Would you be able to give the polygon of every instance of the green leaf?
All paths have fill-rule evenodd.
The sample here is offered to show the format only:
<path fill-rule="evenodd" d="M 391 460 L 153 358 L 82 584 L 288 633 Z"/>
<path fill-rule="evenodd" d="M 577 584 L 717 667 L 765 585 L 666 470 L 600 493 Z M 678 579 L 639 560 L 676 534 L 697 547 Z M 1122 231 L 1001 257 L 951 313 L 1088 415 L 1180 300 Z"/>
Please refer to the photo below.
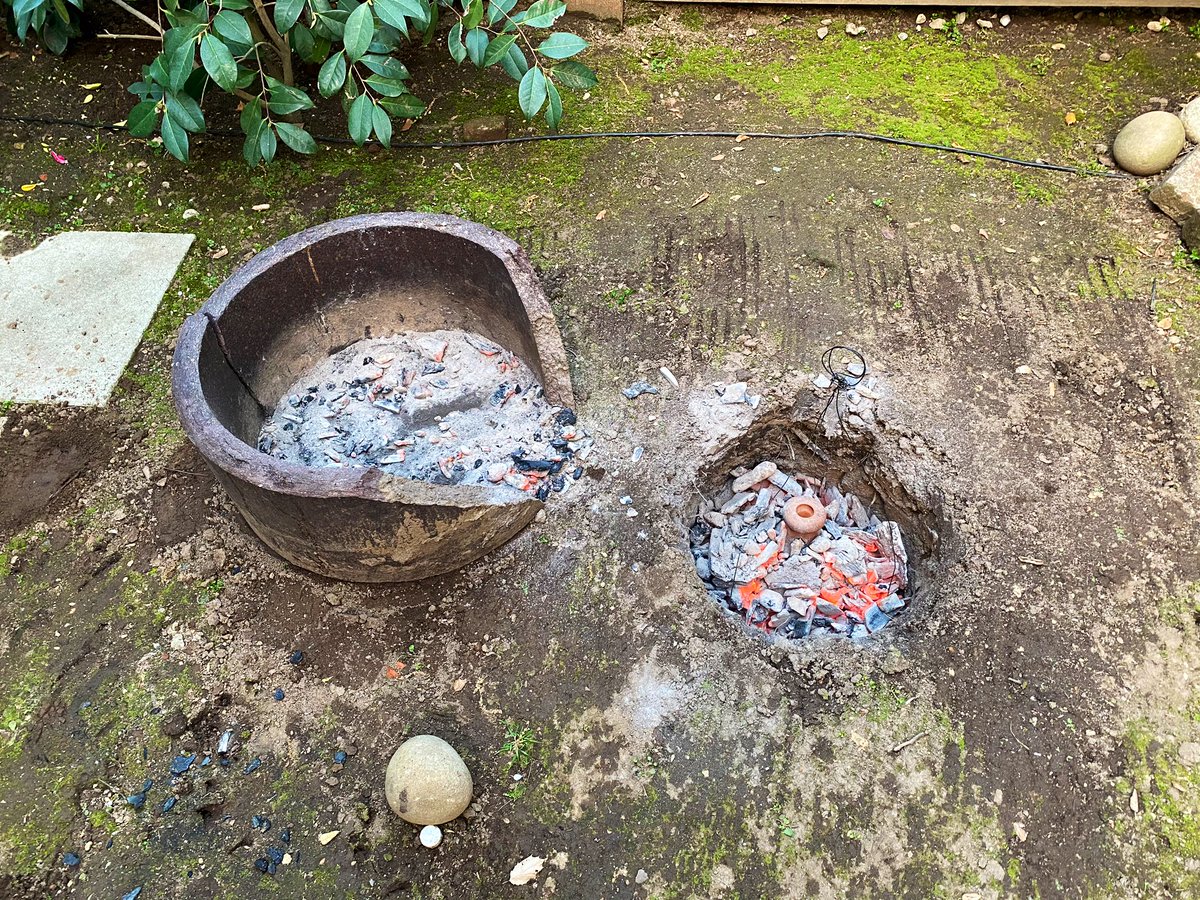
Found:
<path fill-rule="evenodd" d="M 588 90 L 594 87 L 597 83 L 596 75 L 591 69 L 575 60 L 569 60 L 556 64 L 551 70 L 553 75 L 559 83 L 568 88 L 579 90 Z"/>
<path fill-rule="evenodd" d="M 466 50 L 462 42 L 462 22 L 454 24 L 449 31 L 447 39 L 449 53 L 456 63 L 461 64 L 466 57 Z"/>
<path fill-rule="evenodd" d="M 262 157 L 260 146 L 261 131 L 264 127 L 265 121 L 262 116 L 262 105 L 260 99 L 256 98 L 244 106 L 240 119 L 240 125 L 247 138 L 243 145 L 243 156 L 249 166 L 256 166 Z"/>
<path fill-rule="evenodd" d="M 545 118 L 548 126 L 553 130 L 557 130 L 558 126 L 561 121 L 563 112 L 561 98 L 557 89 L 551 80 L 546 80 L 546 87 L 548 103 L 545 114 Z"/>
<path fill-rule="evenodd" d="M 397 97 L 409 93 L 407 86 L 402 82 L 392 79 L 384 78 L 381 76 L 371 76 L 364 80 L 376 93 L 388 97 Z"/>
<path fill-rule="evenodd" d="M 413 19 L 415 23 L 423 24 L 425 20 L 425 14 L 419 3 L 414 0 L 374 0 L 374 6 L 376 14 L 383 22 L 397 29 L 403 34 L 408 35 L 408 18 Z"/>
<path fill-rule="evenodd" d="M 351 137 L 357 145 L 361 147 L 371 134 L 373 123 L 373 109 L 374 105 L 368 95 L 364 93 L 356 98 L 351 105 L 348 114 L 348 129 Z"/>
<path fill-rule="evenodd" d="M 410 77 L 407 68 L 394 57 L 371 54 L 367 54 L 360 62 L 377 75 L 394 80 L 405 80 Z"/>
<path fill-rule="evenodd" d="M 165 101 L 166 109 L 166 115 L 187 131 L 195 133 L 203 132 L 205 127 L 202 110 L 196 100 L 184 93 L 178 94 L 168 94 Z"/>
<path fill-rule="evenodd" d="M 429 3 L 429 12 L 428 19 L 422 37 L 422 46 L 429 46 L 435 33 L 439 17 L 437 3 Z M 422 0 L 424 6 L 426 0 Z"/>
<path fill-rule="evenodd" d="M 166 87 L 168 80 L 165 54 L 161 54 L 154 59 L 146 70 L 145 76 L 147 80 L 161 87 Z"/>
<path fill-rule="evenodd" d="M 403 119 L 411 119 L 419 117 L 425 110 L 425 103 L 410 93 L 397 98 L 384 98 L 379 101 L 379 105 L 393 115 Z"/>
<path fill-rule="evenodd" d="M 15 0 L 12 7 L 14 17 L 28 16 L 44 2 L 44 0 Z"/>
<path fill-rule="evenodd" d="M 390 148 L 390 144 L 392 135 L 392 123 L 386 111 L 378 105 L 373 105 L 372 120 L 373 130 L 376 137 L 385 148 Z"/>
<path fill-rule="evenodd" d="M 182 161 L 188 160 L 189 144 L 188 133 L 167 114 L 162 118 L 161 133 L 164 146 L 172 156 Z"/>
<path fill-rule="evenodd" d="M 173 91 L 181 90 L 193 70 L 195 62 L 195 44 L 190 40 L 183 40 L 173 51 L 169 53 L 165 62 L 167 80 L 165 87 Z"/>
<path fill-rule="evenodd" d="M 487 10 L 487 21 L 489 25 L 493 25 L 502 18 L 516 6 L 517 0 L 490 0 Z"/>
<path fill-rule="evenodd" d="M 274 125 L 280 139 L 290 148 L 296 152 L 304 154 L 311 154 L 317 151 L 316 142 L 304 128 L 290 123 L 280 122 Z"/>
<path fill-rule="evenodd" d="M 530 27 L 550 27 L 566 10 L 566 4 L 558 0 L 536 0 L 524 13 L 514 17 L 520 24 Z"/>
<path fill-rule="evenodd" d="M 355 62 L 363 56 L 369 49 L 375 29 L 375 24 L 370 5 L 362 2 L 350 15 L 346 22 L 343 37 L 344 49 L 347 59 L 351 62 Z"/>
<path fill-rule="evenodd" d="M 509 49 L 508 54 L 501 61 L 501 67 L 512 79 L 519 82 L 528 70 L 528 61 L 519 46 L 513 44 Z"/>
<path fill-rule="evenodd" d="M 585 40 L 573 34 L 564 32 L 556 32 L 551 34 L 536 48 L 538 53 L 549 58 L 559 60 L 566 59 L 578 53 L 587 48 L 588 44 Z"/>
<path fill-rule="evenodd" d="M 232 91 L 236 84 L 238 72 L 237 65 L 231 53 L 221 40 L 210 32 L 203 37 L 200 47 L 200 56 L 204 67 L 214 82 L 224 90 Z"/>
<path fill-rule="evenodd" d="M 257 165 L 261 158 L 261 152 L 259 146 L 259 138 L 257 130 L 254 135 L 247 137 L 243 145 L 243 156 L 248 165 L 252 167 Z"/>
<path fill-rule="evenodd" d="M 127 116 L 127 131 L 133 136 L 143 138 L 149 137 L 156 128 L 158 120 L 158 103 L 153 100 L 144 100 L 136 105 Z"/>
<path fill-rule="evenodd" d="M 465 15 L 462 20 L 462 25 L 464 30 L 468 30 L 476 28 L 483 21 L 484 9 L 483 0 L 470 0 L 467 6 Z"/>
<path fill-rule="evenodd" d="M 340 52 L 326 60 L 318 72 L 318 89 L 323 97 L 331 97 L 342 88 L 346 78 L 347 68 L 345 56 Z"/>
<path fill-rule="evenodd" d="M 315 41 L 311 29 L 300 23 L 295 23 L 287 35 L 288 42 L 297 55 L 306 61 L 313 61 L 315 46 Z"/>
<path fill-rule="evenodd" d="M 509 49 L 517 39 L 515 34 L 505 34 L 492 39 L 488 45 L 482 59 L 482 67 L 489 67 L 501 61 L 508 55 Z"/>
<path fill-rule="evenodd" d="M 341 40 L 343 36 L 345 23 L 350 13 L 340 10 L 319 11 L 313 28 L 314 34 L 332 40 Z"/>
<path fill-rule="evenodd" d="M 259 152 L 265 163 L 270 164 L 273 160 L 276 154 L 278 143 L 276 135 L 271 123 L 265 123 L 264 127 L 261 127 L 259 133 Z"/>
<path fill-rule="evenodd" d="M 546 98 L 546 81 L 541 69 L 535 66 L 529 69 L 522 78 L 518 90 L 519 105 L 528 120 L 532 120 L 542 108 Z"/>
<path fill-rule="evenodd" d="M 234 11 L 250 9 L 251 5 L 250 0 L 221 0 L 220 4 L 223 9 L 236 10 Z"/>
<path fill-rule="evenodd" d="M 487 50 L 489 42 L 489 34 L 481 28 L 472 28 L 466 35 L 465 43 L 468 55 L 473 63 L 478 67 L 482 66 L 484 56 Z"/>
<path fill-rule="evenodd" d="M 257 139 L 257 130 L 261 125 L 263 121 L 261 100 L 255 98 L 245 105 L 239 119 L 239 123 L 244 133 Z"/>
<path fill-rule="evenodd" d="M 314 104 L 311 98 L 302 90 L 288 85 L 268 76 L 268 83 L 270 98 L 269 107 L 270 111 L 279 115 L 285 115 L 312 108 Z"/>
<path fill-rule="evenodd" d="M 274 11 L 274 20 L 277 30 L 282 34 L 288 32 L 299 20 L 305 5 L 305 0 L 276 0 Z"/>
<path fill-rule="evenodd" d="M 246 20 L 235 12 L 224 9 L 213 18 L 213 24 L 218 34 L 234 42 L 248 47 L 254 44 L 254 40 Z"/>
<path fill-rule="evenodd" d="M 41 38 L 47 50 L 54 55 L 60 55 L 65 51 L 70 36 L 66 25 L 56 17 L 47 19 L 41 31 Z M 61 6 L 61 0 L 55 6 Z"/>

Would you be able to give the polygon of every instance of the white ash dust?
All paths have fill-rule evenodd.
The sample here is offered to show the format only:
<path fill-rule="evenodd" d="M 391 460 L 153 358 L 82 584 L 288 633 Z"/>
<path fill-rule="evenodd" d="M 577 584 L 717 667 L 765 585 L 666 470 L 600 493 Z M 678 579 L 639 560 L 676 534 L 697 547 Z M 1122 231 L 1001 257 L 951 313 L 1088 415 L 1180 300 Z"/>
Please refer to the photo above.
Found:
<path fill-rule="evenodd" d="M 568 774 L 572 795 L 572 816 L 577 819 L 581 816 L 594 791 L 606 782 L 631 787 L 641 784 L 641 779 L 636 770 L 637 761 L 655 740 L 655 732 L 664 723 L 676 717 L 688 701 L 691 691 L 678 672 L 660 666 L 655 648 L 648 658 L 633 669 L 624 687 L 614 696 L 607 708 L 592 707 L 576 718 L 563 736 L 562 747 L 572 747 L 571 757 L 575 760 Z M 598 759 L 586 764 L 581 760 L 603 753 L 609 744 L 615 745 L 618 757 L 617 766 L 612 771 Z"/>
<path fill-rule="evenodd" d="M 590 443 L 571 410 L 550 405 L 533 372 L 516 356 L 483 337 L 463 331 L 443 330 L 363 339 L 318 363 L 292 385 L 263 427 L 257 445 L 262 452 L 290 462 L 317 468 L 376 467 L 393 476 L 437 484 L 495 484 L 545 497 L 583 474 L 571 457 L 586 458 Z"/>

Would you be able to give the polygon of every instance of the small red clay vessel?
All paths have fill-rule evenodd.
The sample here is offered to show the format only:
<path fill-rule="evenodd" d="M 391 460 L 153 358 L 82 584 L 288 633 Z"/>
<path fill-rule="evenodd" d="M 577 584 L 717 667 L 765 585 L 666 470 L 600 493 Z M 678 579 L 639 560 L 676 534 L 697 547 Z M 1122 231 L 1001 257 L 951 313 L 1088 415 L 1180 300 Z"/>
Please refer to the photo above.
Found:
<path fill-rule="evenodd" d="M 783 516 L 788 529 L 806 541 L 812 540 L 821 530 L 827 519 L 826 511 L 817 498 L 799 497 L 793 497 L 787 501 L 783 509 Z"/>

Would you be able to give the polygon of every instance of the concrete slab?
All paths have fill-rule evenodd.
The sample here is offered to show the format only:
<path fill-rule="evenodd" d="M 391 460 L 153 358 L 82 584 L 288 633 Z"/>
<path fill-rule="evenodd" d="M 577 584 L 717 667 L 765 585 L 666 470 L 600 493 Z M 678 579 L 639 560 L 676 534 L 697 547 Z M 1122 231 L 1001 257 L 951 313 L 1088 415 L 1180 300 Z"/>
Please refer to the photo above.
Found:
<path fill-rule="evenodd" d="M 73 405 L 104 406 L 195 236 L 190 234 L 106 232 L 68 232 L 51 237 L 37 247 L 10 259 L 0 259 L 0 399 L 25 403 L 64 402 Z"/>

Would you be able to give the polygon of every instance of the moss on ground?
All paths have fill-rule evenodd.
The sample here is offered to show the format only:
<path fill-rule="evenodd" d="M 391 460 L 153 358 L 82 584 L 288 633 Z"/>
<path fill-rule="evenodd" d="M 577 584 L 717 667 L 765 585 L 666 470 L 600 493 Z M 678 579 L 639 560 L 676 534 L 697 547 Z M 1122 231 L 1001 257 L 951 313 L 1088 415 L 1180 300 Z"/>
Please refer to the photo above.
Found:
<path fill-rule="evenodd" d="M 1162 742 L 1159 730 L 1143 717 L 1131 723 L 1125 732 L 1124 743 L 1128 761 L 1126 775 L 1117 781 L 1117 802 L 1127 810 L 1130 798 L 1136 789 L 1140 812 L 1131 823 L 1123 823 L 1122 829 L 1141 853 L 1134 870 L 1143 889 L 1160 892 L 1155 895 L 1180 897 L 1200 895 L 1200 871 L 1194 865 L 1200 858 L 1200 766 L 1186 764 L 1178 757 L 1178 742 Z"/>
<path fill-rule="evenodd" d="M 1133 49 L 1107 64 L 1088 56 L 1055 53 L 1047 57 L 1005 52 L 997 40 L 984 33 L 966 41 L 959 34 L 919 33 L 902 42 L 893 36 L 853 38 L 836 32 L 820 43 L 814 40 L 815 24 L 764 29 L 743 48 L 701 44 L 684 50 L 670 37 L 652 41 L 642 61 L 652 81 L 662 83 L 709 83 L 724 79 L 738 83 L 799 122 L 830 129 L 875 131 L 900 138 L 1031 157 L 1054 151 L 1072 156 L 1080 165 L 1095 162 L 1089 146 L 1107 134 L 1113 121 L 1155 89 L 1166 90 L 1170 77 L 1140 49 Z M 1181 63 L 1196 68 L 1195 59 Z"/>

